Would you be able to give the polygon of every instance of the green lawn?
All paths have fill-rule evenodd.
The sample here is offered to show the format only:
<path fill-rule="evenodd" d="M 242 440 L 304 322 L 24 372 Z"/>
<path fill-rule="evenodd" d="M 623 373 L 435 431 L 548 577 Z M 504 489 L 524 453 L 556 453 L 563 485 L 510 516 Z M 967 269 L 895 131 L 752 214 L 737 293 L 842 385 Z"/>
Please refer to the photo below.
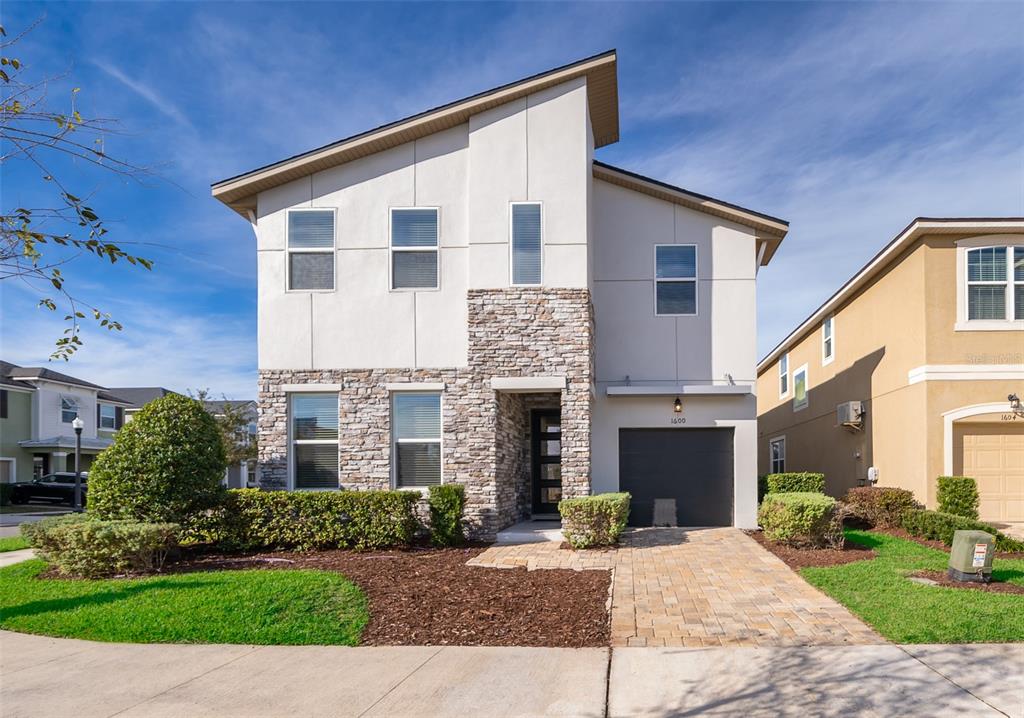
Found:
<path fill-rule="evenodd" d="M 19 536 L 8 537 L 0 538 L 0 553 L 29 548 L 29 545 L 23 537 Z"/>
<path fill-rule="evenodd" d="M 356 645 L 368 620 L 367 601 L 361 589 L 337 573 L 307 570 L 248 570 L 203 572 L 131 579 L 83 580 L 37 579 L 37 575 L 47 567 L 43 561 L 36 559 L 0 568 L 0 628 L 29 633 L 112 642 L 167 643 L 323 644 Z"/>
<path fill-rule="evenodd" d="M 876 559 L 825 568 L 805 568 L 800 573 L 806 580 L 840 602 L 890 640 L 900 643 L 956 643 L 1024 641 L 1024 595 L 999 594 L 918 584 L 907 580 L 906 575 L 920 569 L 946 570 L 948 561 L 947 553 L 884 534 L 861 531 L 847 531 L 848 540 L 874 548 L 879 553 Z M 993 577 L 1024 586 L 1024 560 L 996 560 L 993 566 Z"/>

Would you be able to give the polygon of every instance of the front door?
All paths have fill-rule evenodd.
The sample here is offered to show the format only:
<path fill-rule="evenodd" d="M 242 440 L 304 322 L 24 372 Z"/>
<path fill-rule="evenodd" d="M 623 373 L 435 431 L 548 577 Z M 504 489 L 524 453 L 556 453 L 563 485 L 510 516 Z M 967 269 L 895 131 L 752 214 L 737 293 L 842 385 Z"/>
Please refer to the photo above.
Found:
<path fill-rule="evenodd" d="M 531 412 L 531 443 L 533 498 L 533 514 L 557 514 L 562 492 L 560 458 L 561 450 L 560 410 L 555 409 L 535 410 Z"/>

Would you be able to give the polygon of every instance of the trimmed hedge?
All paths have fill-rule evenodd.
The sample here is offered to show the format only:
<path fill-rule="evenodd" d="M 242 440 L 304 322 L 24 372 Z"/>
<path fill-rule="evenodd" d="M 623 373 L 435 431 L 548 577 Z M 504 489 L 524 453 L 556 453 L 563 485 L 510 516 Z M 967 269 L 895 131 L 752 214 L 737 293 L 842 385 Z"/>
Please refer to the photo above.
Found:
<path fill-rule="evenodd" d="M 938 485 L 937 497 L 938 501 L 938 511 L 964 517 L 974 520 L 978 520 L 979 496 L 975 479 L 962 476 L 940 476 L 937 481 Z"/>
<path fill-rule="evenodd" d="M 765 478 L 767 494 L 784 493 L 798 493 L 809 492 L 825 494 L 825 475 L 821 473 L 809 472 L 789 472 L 787 473 L 768 474 Z"/>
<path fill-rule="evenodd" d="M 843 500 L 850 514 L 874 527 L 887 528 L 900 527 L 903 517 L 907 511 L 923 508 L 911 491 L 899 488 L 870 486 L 850 489 Z"/>
<path fill-rule="evenodd" d="M 561 516 L 563 534 L 570 545 L 575 549 L 579 549 L 616 544 L 627 523 L 631 497 L 629 493 L 621 492 L 595 495 L 561 500 L 558 505 Z"/>
<path fill-rule="evenodd" d="M 910 534 L 923 538 L 940 541 L 948 546 L 952 545 L 955 530 L 981 530 L 996 537 L 996 550 L 1003 552 L 1024 552 L 1024 542 L 1007 536 L 988 524 L 961 516 L 937 511 L 925 510 L 913 510 L 905 513 L 901 526 Z"/>
<path fill-rule="evenodd" d="M 256 489 L 228 490 L 223 504 L 188 525 L 189 540 L 214 543 L 224 550 L 265 550 L 288 549 L 308 550 L 330 548 L 375 549 L 408 545 L 411 541 L 418 524 L 414 512 L 420 493 L 405 491 L 329 491 L 325 492 L 263 491 Z"/>
<path fill-rule="evenodd" d="M 87 578 L 130 572 L 160 570 L 169 551 L 176 547 L 180 527 L 173 523 L 146 523 L 122 520 L 106 521 L 86 517 L 82 514 L 70 514 L 20 526 L 22 534 L 43 559 L 52 564 L 64 575 Z"/>
<path fill-rule="evenodd" d="M 841 548 L 844 542 L 842 526 L 842 513 L 840 505 L 834 498 L 815 492 L 785 492 L 781 493 L 768 493 L 758 510 L 758 520 L 764 532 L 765 537 L 772 541 L 795 546 L 830 547 Z"/>
<path fill-rule="evenodd" d="M 429 506 L 431 533 L 431 542 L 436 546 L 452 546 L 461 545 L 465 540 L 462 524 L 462 517 L 465 504 L 465 491 L 463 486 L 458 484 L 442 484 L 429 487 L 429 495 L 428 500 Z"/>

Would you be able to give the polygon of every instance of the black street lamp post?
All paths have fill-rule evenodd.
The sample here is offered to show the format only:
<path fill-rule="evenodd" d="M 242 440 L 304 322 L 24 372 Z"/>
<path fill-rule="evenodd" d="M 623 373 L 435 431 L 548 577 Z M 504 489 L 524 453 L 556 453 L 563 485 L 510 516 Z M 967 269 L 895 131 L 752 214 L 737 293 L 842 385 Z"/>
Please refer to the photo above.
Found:
<path fill-rule="evenodd" d="M 76 436 L 75 457 L 75 478 L 74 501 L 74 511 L 81 513 L 83 510 L 82 503 L 80 463 L 81 449 L 81 436 L 84 425 L 84 423 L 77 415 L 72 424 Z"/>

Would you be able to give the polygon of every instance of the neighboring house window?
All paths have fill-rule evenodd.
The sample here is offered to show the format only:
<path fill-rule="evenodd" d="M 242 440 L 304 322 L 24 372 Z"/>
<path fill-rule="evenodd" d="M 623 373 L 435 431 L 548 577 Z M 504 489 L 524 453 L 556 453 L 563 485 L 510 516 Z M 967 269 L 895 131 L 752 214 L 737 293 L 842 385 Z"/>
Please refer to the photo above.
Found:
<path fill-rule="evenodd" d="M 542 284 L 542 212 L 540 203 L 511 203 L 511 284 L 515 286 L 536 286 Z"/>
<path fill-rule="evenodd" d="M 287 242 L 288 268 L 288 290 L 333 290 L 335 281 L 335 214 L 333 210 L 291 210 L 288 213 Z"/>
<path fill-rule="evenodd" d="M 77 398 L 69 396 L 61 396 L 61 419 L 63 423 L 71 424 L 79 414 L 79 406 Z"/>
<path fill-rule="evenodd" d="M 397 208 L 391 210 L 391 267 L 392 289 L 435 289 L 439 287 L 438 256 L 438 210 L 434 208 Z"/>
<path fill-rule="evenodd" d="M 695 245 L 657 245 L 655 274 L 656 314 L 668 316 L 697 315 L 697 250 Z"/>
<path fill-rule="evenodd" d="M 808 404 L 808 393 L 809 389 L 807 373 L 807 365 L 805 364 L 794 371 L 793 376 L 793 410 L 796 411 L 806 408 Z"/>
<path fill-rule="evenodd" d="M 789 378 L 788 353 L 781 355 L 778 368 L 779 380 L 779 397 L 782 398 L 788 394 L 789 388 Z"/>
<path fill-rule="evenodd" d="M 338 397 L 337 393 L 301 393 L 290 395 L 290 422 L 292 486 L 297 489 L 339 489 L 339 455 L 338 432 L 339 418 Z"/>
<path fill-rule="evenodd" d="M 1001 246 L 972 249 L 967 251 L 967 320 L 1024 320 L 1024 246 Z"/>
<path fill-rule="evenodd" d="M 393 399 L 392 414 L 393 470 L 396 488 L 423 487 L 441 483 L 441 394 L 413 393 L 396 393 Z"/>
<path fill-rule="evenodd" d="M 4 419 L 8 418 L 8 390 L 0 390 L 0 418 Z"/>
<path fill-rule="evenodd" d="M 99 404 L 99 428 L 102 429 L 114 430 L 117 428 L 116 423 L 116 406 L 105 404 Z"/>
<path fill-rule="evenodd" d="M 834 317 L 830 315 L 823 321 L 822 328 L 822 365 L 830 363 L 834 358 Z"/>
<path fill-rule="evenodd" d="M 785 437 L 778 437 L 770 441 L 770 459 L 771 473 L 785 473 L 785 462 L 786 442 Z"/>

